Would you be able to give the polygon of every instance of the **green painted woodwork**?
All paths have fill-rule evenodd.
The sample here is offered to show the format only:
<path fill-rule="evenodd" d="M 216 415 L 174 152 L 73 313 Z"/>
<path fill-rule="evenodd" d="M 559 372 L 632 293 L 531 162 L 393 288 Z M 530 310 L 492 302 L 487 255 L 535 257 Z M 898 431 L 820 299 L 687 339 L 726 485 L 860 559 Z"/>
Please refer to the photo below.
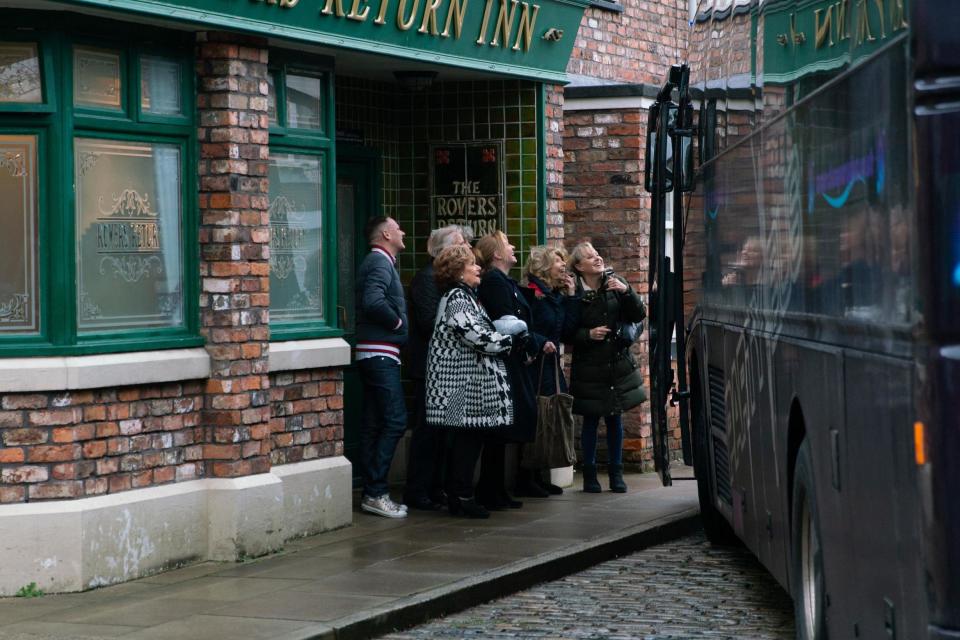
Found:
<path fill-rule="evenodd" d="M 424 62 L 456 66 L 549 81 L 564 82 L 567 63 L 587 0 L 544 0 L 521 2 L 502 0 L 279 0 L 275 2 L 251 0 L 62 0 L 56 4 L 103 9 L 190 23 L 198 27 L 240 31 Z M 457 16 L 462 13 L 461 31 L 457 31 Z M 550 37 L 561 32 L 559 40 Z"/>

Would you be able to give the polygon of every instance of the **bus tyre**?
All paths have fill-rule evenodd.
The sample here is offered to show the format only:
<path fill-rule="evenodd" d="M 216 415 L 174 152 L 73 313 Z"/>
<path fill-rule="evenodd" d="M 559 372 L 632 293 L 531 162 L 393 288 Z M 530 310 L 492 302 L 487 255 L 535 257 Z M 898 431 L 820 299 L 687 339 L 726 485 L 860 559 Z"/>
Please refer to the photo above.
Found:
<path fill-rule="evenodd" d="M 791 539 L 793 596 L 796 625 L 796 639 L 801 640 L 827 640 L 825 585 L 819 520 L 809 443 L 805 441 L 799 449 L 796 460 L 792 498 L 792 534 Z"/>
<path fill-rule="evenodd" d="M 696 477 L 702 526 L 707 539 L 714 545 L 731 546 L 739 543 L 731 527 L 714 503 L 716 499 L 712 481 L 707 424 L 702 396 L 699 385 L 695 385 L 691 400 L 693 453 L 694 471 Z M 699 380 L 695 370 L 691 380 Z"/>

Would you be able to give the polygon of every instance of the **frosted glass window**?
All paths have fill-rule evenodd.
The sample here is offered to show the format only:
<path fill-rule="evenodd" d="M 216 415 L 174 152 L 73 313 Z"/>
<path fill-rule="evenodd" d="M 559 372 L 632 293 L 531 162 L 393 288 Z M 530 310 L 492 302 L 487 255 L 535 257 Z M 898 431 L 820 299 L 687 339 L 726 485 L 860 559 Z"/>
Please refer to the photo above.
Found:
<path fill-rule="evenodd" d="M 37 138 L 33 136 L 0 135 L 0 203 L 0 232 L 3 238 L 3 249 L 0 253 L 0 333 L 36 333 L 38 329 L 38 314 L 37 205 Z"/>
<path fill-rule="evenodd" d="M 80 47 L 76 47 L 74 51 L 74 105 L 113 109 L 120 109 L 122 105 L 121 98 L 121 58 L 118 52 L 109 50 Z"/>
<path fill-rule="evenodd" d="M 78 307 L 78 327 L 83 332 L 136 328 L 181 326 L 183 322 L 182 254 L 181 155 L 179 147 L 173 145 L 77 138 L 75 144 Z"/>
<path fill-rule="evenodd" d="M 40 62 L 37 45 L 33 43 L 0 42 L 0 103 L 39 103 L 43 102 Z"/>
<path fill-rule="evenodd" d="M 321 156 L 287 153 L 271 153 L 269 173 L 270 187 L 270 205 L 269 212 L 271 228 L 270 267 L 271 321 L 318 320 L 323 315 L 321 270 L 322 258 L 322 186 L 323 164 Z"/>
<path fill-rule="evenodd" d="M 182 115 L 181 79 L 181 66 L 177 61 L 155 56 L 143 56 L 140 61 L 141 75 L 141 108 L 144 112 L 159 115 Z"/>
<path fill-rule="evenodd" d="M 268 88 L 268 116 L 270 125 L 278 125 L 276 86 L 277 86 L 275 74 L 271 73 L 267 76 Z"/>
<path fill-rule="evenodd" d="M 286 94 L 287 128 L 322 129 L 321 78 L 290 74 L 286 74 Z"/>

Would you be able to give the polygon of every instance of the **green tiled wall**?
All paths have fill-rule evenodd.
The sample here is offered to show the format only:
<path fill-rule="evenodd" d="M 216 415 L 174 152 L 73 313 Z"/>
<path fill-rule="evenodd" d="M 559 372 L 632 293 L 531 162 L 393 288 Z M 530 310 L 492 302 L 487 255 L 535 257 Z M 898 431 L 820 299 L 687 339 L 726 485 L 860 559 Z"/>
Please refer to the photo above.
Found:
<path fill-rule="evenodd" d="M 407 251 L 400 255 L 399 266 L 406 282 L 426 260 L 426 239 L 430 233 L 428 158 L 430 144 L 437 143 L 501 140 L 504 144 L 506 232 L 517 249 L 519 264 L 524 262 L 529 248 L 537 243 L 537 214 L 538 174 L 536 85 L 532 82 L 512 80 L 445 82 L 419 92 L 406 91 L 395 85 L 338 76 L 336 83 L 337 129 L 362 133 L 364 145 L 378 150 L 382 159 L 384 213 L 395 218 L 408 233 Z"/>

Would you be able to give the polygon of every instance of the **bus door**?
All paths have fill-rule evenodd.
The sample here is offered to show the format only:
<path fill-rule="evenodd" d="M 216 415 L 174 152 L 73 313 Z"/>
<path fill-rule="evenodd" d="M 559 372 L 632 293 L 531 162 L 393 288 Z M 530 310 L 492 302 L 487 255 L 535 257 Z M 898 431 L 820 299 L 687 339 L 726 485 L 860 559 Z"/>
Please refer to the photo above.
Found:
<path fill-rule="evenodd" d="M 649 109 L 646 145 L 645 188 L 651 195 L 648 289 L 650 402 L 655 467 L 665 487 L 671 485 L 667 406 L 678 406 L 685 464 L 691 464 L 688 413 L 688 393 L 685 358 L 685 329 L 683 315 L 683 250 L 684 224 L 682 194 L 693 190 L 692 138 L 692 109 L 688 92 L 689 68 L 685 65 L 674 65 L 656 101 Z M 673 257 L 672 261 L 666 245 L 668 212 L 667 193 L 673 194 Z M 673 340 L 676 339 L 676 363 L 672 362 Z M 675 92 L 679 102 L 671 101 Z"/>

